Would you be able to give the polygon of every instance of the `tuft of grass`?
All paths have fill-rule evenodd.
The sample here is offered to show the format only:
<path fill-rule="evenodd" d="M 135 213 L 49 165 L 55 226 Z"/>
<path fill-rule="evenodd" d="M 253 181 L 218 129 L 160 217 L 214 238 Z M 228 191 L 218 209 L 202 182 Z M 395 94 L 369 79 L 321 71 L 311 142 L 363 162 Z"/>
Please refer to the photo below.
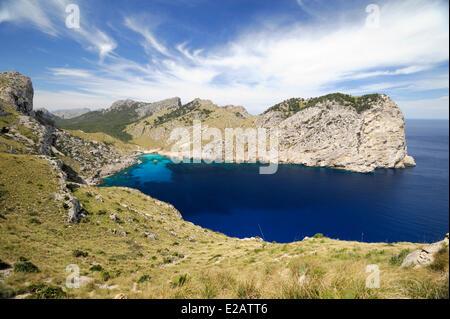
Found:
<path fill-rule="evenodd" d="M 251 281 L 240 282 L 237 288 L 237 297 L 241 299 L 257 299 L 261 297 L 261 293 L 259 289 L 257 287 L 253 280 L 249 280 Z"/>
<path fill-rule="evenodd" d="M 145 274 L 141 276 L 137 281 L 137 283 L 142 283 L 149 280 L 150 278 L 151 277 L 147 274 Z"/>
<path fill-rule="evenodd" d="M 408 249 L 403 249 L 399 254 L 395 255 L 392 256 L 390 260 L 390 264 L 394 266 L 400 266 L 406 256 L 409 254 L 410 250 Z"/>
<path fill-rule="evenodd" d="M 443 247 L 435 254 L 434 258 L 435 258 L 431 265 L 429 266 L 433 271 L 437 271 L 442 272 L 449 268 L 449 252 L 448 247 Z"/>
<path fill-rule="evenodd" d="M 108 271 L 104 270 L 103 270 L 101 274 L 103 281 L 108 281 L 111 277 L 110 273 Z"/>
<path fill-rule="evenodd" d="M 188 280 L 188 274 L 182 274 L 184 275 L 180 275 L 173 280 L 172 282 L 172 286 L 175 287 L 180 287 L 184 285 Z"/>

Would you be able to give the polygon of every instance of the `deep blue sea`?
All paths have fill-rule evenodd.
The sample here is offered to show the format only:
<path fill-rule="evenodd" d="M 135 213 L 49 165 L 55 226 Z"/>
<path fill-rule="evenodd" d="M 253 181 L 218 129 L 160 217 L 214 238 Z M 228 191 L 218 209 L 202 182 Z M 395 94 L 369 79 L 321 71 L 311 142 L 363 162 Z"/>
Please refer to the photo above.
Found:
<path fill-rule="evenodd" d="M 151 196 L 173 204 L 181 213 L 184 219 L 206 228 L 239 238 L 259 236 L 268 241 L 289 242 L 319 233 L 331 238 L 372 242 L 396 242 L 401 241 L 430 242 L 442 239 L 449 230 L 449 121 L 408 120 L 406 127 L 408 153 L 415 158 L 418 167 L 402 169 L 380 169 L 371 174 L 362 174 L 322 168 L 312 168 L 295 165 L 280 165 L 275 175 L 258 175 L 259 166 L 255 164 L 174 164 L 167 158 L 156 155 L 142 155 L 143 164 L 138 164 L 104 180 L 104 186 L 124 186 L 136 188 Z"/>

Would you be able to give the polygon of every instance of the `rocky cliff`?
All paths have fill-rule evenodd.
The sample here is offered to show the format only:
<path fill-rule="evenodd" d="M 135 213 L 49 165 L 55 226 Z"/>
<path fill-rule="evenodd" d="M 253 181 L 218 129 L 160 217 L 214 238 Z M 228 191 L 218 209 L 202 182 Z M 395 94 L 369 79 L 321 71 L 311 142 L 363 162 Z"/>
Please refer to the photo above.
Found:
<path fill-rule="evenodd" d="M 256 126 L 270 129 L 277 127 L 280 133 L 279 156 L 281 162 L 301 164 L 308 166 L 330 167 L 359 172 L 370 172 L 377 168 L 403 168 L 407 166 L 415 166 L 414 159 L 407 154 L 406 140 L 404 131 L 405 123 L 401 110 L 387 95 L 371 95 L 359 97 L 354 97 L 342 94 L 331 94 L 320 98 L 308 99 L 292 99 L 275 106 L 256 118 L 254 122 Z"/>
<path fill-rule="evenodd" d="M 275 105 L 259 116 L 250 116 L 243 107 L 228 106 L 220 107 L 208 100 L 197 99 L 187 104 L 164 113 L 157 113 L 127 127 L 126 131 L 135 138 L 135 143 L 160 148 L 162 154 L 169 154 L 172 145 L 167 142 L 173 128 L 181 126 L 191 126 L 194 120 L 200 120 L 203 127 L 215 127 L 222 130 L 227 127 L 232 128 L 243 128 L 250 127 L 272 129 L 277 128 L 279 133 L 279 162 L 321 167 L 328 167 L 358 172 L 370 172 L 378 168 L 402 168 L 415 165 L 414 159 L 407 154 L 406 140 L 404 131 L 405 123 L 401 109 L 386 95 L 372 94 L 358 97 L 337 93 L 315 98 L 306 99 L 294 98 Z"/>
<path fill-rule="evenodd" d="M 101 177 L 122 169 L 134 163 L 131 151 L 125 153 L 117 150 L 109 143 L 102 143 L 85 139 L 54 127 L 52 117 L 48 117 L 42 110 L 33 111 L 33 87 L 30 79 L 16 72 L 1 72 L 0 77 L 0 113 L 10 125 L 4 127 L 2 135 L 5 139 L 0 139 L 0 146 L 4 146 L 10 153 L 44 155 L 62 162 L 61 167 L 67 175 L 68 180 L 76 182 L 94 184 L 99 182 Z M 12 140 L 16 144 L 11 144 Z"/>
<path fill-rule="evenodd" d="M 0 98 L 5 102 L 10 104 L 14 106 L 16 110 L 24 114 L 29 114 L 33 109 L 33 98 L 34 92 L 33 88 L 32 83 L 29 77 L 22 75 L 17 72 L 0 72 Z"/>

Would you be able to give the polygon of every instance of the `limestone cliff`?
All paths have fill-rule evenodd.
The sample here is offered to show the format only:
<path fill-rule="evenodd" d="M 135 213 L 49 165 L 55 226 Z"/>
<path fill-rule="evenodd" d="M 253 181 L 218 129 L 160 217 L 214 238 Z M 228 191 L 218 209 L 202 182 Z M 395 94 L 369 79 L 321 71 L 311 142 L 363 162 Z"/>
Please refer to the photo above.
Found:
<path fill-rule="evenodd" d="M 26 114 L 30 114 L 33 108 L 33 98 L 34 92 L 30 78 L 21 74 L 17 72 L 0 72 L 0 98 L 5 102 L 10 104 L 14 106 L 16 110 L 22 113 Z"/>
<path fill-rule="evenodd" d="M 403 168 L 407 166 L 415 166 L 414 159 L 407 154 L 406 140 L 404 131 L 405 123 L 401 110 L 387 95 L 374 95 L 359 97 L 353 97 L 341 94 L 333 94 L 319 98 L 306 100 L 302 99 L 290 100 L 267 111 L 255 119 L 254 124 L 259 127 L 271 128 L 275 127 L 279 128 L 280 137 L 279 156 L 281 162 L 301 164 L 308 166 L 330 167 L 359 172 L 370 172 L 377 168 Z"/>

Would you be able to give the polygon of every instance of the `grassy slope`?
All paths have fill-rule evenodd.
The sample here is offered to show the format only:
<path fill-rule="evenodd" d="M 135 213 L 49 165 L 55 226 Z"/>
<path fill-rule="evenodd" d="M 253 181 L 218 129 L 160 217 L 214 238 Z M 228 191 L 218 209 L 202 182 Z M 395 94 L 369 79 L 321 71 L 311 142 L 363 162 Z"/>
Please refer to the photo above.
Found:
<path fill-rule="evenodd" d="M 170 145 L 166 142 L 169 136 L 172 128 L 177 127 L 191 127 L 194 119 L 200 120 L 203 127 L 207 126 L 220 129 L 224 135 L 223 130 L 228 127 L 233 128 L 239 127 L 243 128 L 252 127 L 253 117 L 246 119 L 236 116 L 235 114 L 224 109 L 213 105 L 202 105 L 192 108 L 188 108 L 192 102 L 180 107 L 186 109 L 186 112 L 167 111 L 158 113 L 132 124 L 128 125 L 126 131 L 135 137 L 130 141 L 145 148 L 150 149 L 160 148 L 170 150 Z M 157 135 L 159 131 L 165 132 L 157 139 L 151 137 Z M 143 135 L 132 133 L 145 131 Z M 210 141 L 203 141 L 203 144 L 207 144 Z"/>
<path fill-rule="evenodd" d="M 137 119 L 136 114 L 128 109 L 120 109 L 118 110 L 114 110 L 104 113 L 100 111 L 92 111 L 70 119 L 58 119 L 54 121 L 58 127 L 70 130 L 80 130 L 89 133 L 103 132 L 122 141 L 129 141 L 132 137 L 124 131 L 125 127 Z"/>
<path fill-rule="evenodd" d="M 416 249 L 422 245 L 412 243 L 372 244 L 317 238 L 289 244 L 266 243 L 253 240 L 240 240 L 207 230 L 179 219 L 173 209 L 137 191 L 123 188 L 79 188 L 75 194 L 90 214 L 79 224 L 66 224 L 67 211 L 54 195 L 60 186 L 57 173 L 44 159 L 28 153 L 27 147 L 0 135 L 0 261 L 13 266 L 21 263 L 20 258 L 24 257 L 39 268 L 39 273 L 27 273 L 11 270 L 9 276 L 0 280 L 0 298 L 30 293 L 33 283 L 59 288 L 70 298 L 90 297 L 95 298 L 112 297 L 121 292 L 132 298 L 229 298 L 233 297 L 246 298 L 262 297 L 277 298 L 448 298 L 448 280 L 443 275 L 448 272 L 448 251 L 444 252 L 433 266 L 417 270 L 398 268 L 405 251 Z M 68 264 L 78 264 L 82 275 L 94 279 L 91 283 L 79 289 L 65 288 L 66 268 Z M 378 264 L 381 271 L 381 289 L 365 289 L 366 272 L 365 267 L 370 264 Z M 15 126 L 20 133 L 30 139 L 36 138 L 18 123 L 17 114 L 7 107 L 14 115 L 0 118 L 0 125 Z M 156 242 L 144 236 L 143 230 L 157 235 Z M 75 249 L 87 253 L 86 257 L 74 257 Z M 10 145 L 23 154 L 7 154 Z M 90 270 L 95 263 L 100 264 L 105 271 Z M 111 221 L 109 214 L 116 214 L 120 222 Z M 105 202 L 95 200 L 95 195 L 101 195 Z M 298 279 L 306 274 L 306 281 L 300 284 Z M 91 134 L 75 133 L 94 139 Z M 120 232 L 127 232 L 127 237 L 120 237 Z M 101 288 L 105 283 L 114 289 Z M 110 140 L 102 135 L 94 138 Z M 31 298 L 43 295 L 32 294 Z"/>
<path fill-rule="evenodd" d="M 118 293 L 137 298 L 265 297 L 272 298 L 431 298 L 448 296 L 448 282 L 442 281 L 442 269 L 399 269 L 396 256 L 406 249 L 412 250 L 421 246 L 413 243 L 371 244 L 317 238 L 289 244 L 264 243 L 253 240 L 243 241 L 204 229 L 179 219 L 171 208 L 135 190 L 120 188 L 102 188 L 94 187 L 77 189 L 76 195 L 90 214 L 81 224 L 65 224 L 66 211 L 51 195 L 59 188 L 56 175 L 47 162 L 35 156 L 0 154 L 0 234 L 0 259 L 11 265 L 18 263 L 20 257 L 26 257 L 40 269 L 39 273 L 22 273 L 13 271 L 0 288 L 3 295 L 26 293 L 31 284 L 43 284 L 63 287 L 70 297 L 112 297 Z M 93 278 L 93 282 L 79 289 L 68 289 L 64 287 L 66 275 L 65 269 L 68 264 L 77 264 L 81 270 L 81 275 Z M 378 264 L 381 271 L 381 289 L 365 289 L 365 267 L 369 264 Z M 108 272 L 110 278 L 106 282 L 100 272 L 89 269 L 97 262 Z M 141 231 L 149 231 L 157 236 L 156 242 L 144 236 Z M 89 253 L 86 257 L 73 257 L 74 249 Z M 306 273 L 307 282 L 303 285 L 299 285 L 299 277 Z M 117 286 L 113 289 L 102 289 L 95 284 Z M 110 213 L 120 218 L 120 224 L 111 220 Z M 101 195 L 105 202 L 96 200 L 95 195 Z M 128 232 L 127 237 L 119 237 L 120 232 Z M 448 258 L 443 267 L 448 271 Z M 179 278 L 187 274 L 185 283 Z M 189 237 L 195 238 L 195 242 L 190 242 Z"/>

